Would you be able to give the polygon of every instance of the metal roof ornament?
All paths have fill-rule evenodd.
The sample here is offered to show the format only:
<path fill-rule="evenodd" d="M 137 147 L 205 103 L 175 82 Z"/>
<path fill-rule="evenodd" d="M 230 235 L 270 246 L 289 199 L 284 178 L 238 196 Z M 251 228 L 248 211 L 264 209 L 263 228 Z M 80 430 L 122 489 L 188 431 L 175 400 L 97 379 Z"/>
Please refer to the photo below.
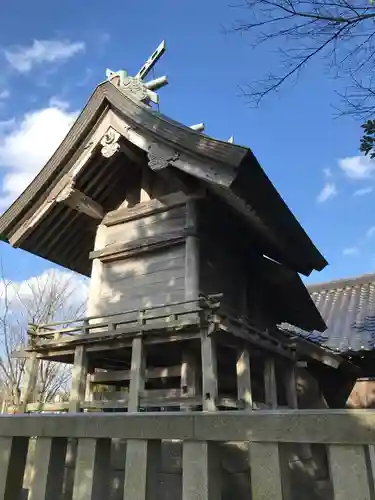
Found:
<path fill-rule="evenodd" d="M 132 94 L 138 100 L 148 105 L 152 102 L 156 104 L 159 102 L 159 97 L 155 91 L 163 87 L 168 84 L 168 80 L 166 76 L 160 77 L 147 82 L 143 81 L 166 50 L 165 42 L 164 39 L 134 77 L 128 75 L 127 70 L 113 71 L 107 68 L 106 73 L 107 80 L 112 83 L 121 90 Z"/>

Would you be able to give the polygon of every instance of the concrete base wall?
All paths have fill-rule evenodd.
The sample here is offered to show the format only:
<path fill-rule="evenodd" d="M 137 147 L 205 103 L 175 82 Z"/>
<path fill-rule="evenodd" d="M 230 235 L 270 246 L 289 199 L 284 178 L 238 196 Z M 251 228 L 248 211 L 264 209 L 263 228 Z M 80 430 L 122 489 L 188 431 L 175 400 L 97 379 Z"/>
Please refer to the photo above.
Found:
<path fill-rule="evenodd" d="M 332 500 L 333 496 L 327 474 L 327 468 L 324 455 L 321 448 L 305 447 L 301 445 L 280 445 L 280 457 L 282 470 L 288 470 L 289 480 L 285 479 L 285 500 Z M 235 442 L 227 442 L 220 445 L 220 452 L 222 487 L 222 500 L 251 500 L 249 455 L 247 443 Z M 164 441 L 162 447 L 162 458 L 159 476 L 162 495 L 163 500 L 182 500 L 182 443 L 177 441 Z M 123 488 L 125 472 L 126 446 L 126 440 L 112 440 L 110 487 L 110 493 L 107 500 L 123 500 Z M 73 440 L 68 447 L 63 494 L 53 500 L 72 500 L 74 473 L 74 456 L 75 444 Z M 24 484 L 25 499 L 27 492 L 33 469 L 34 441 L 30 444 Z"/>
<path fill-rule="evenodd" d="M 333 500 L 333 493 L 330 481 L 326 450 L 325 445 L 285 444 L 279 444 L 280 465 L 284 482 L 283 487 L 283 500 Z M 251 500 L 251 489 L 249 455 L 248 442 L 226 442 L 220 444 L 219 450 L 220 456 L 220 478 L 222 482 L 222 493 L 221 500 Z M 163 500 L 182 500 L 182 443 L 178 441 L 164 441 L 162 445 L 162 452 L 159 475 L 159 481 Z M 123 488 L 125 473 L 126 449 L 126 441 L 122 439 L 113 439 L 111 453 L 110 492 L 107 500 L 123 500 Z M 313 377 L 305 370 L 301 368 L 296 375 L 299 408 L 326 408 L 326 404 L 320 395 L 319 387 Z M 65 476 L 63 492 L 57 500 L 72 500 L 72 496 L 74 480 L 74 462 L 76 441 L 71 440 L 68 447 L 65 469 Z M 30 443 L 24 485 L 26 494 L 29 485 L 33 469 L 34 439 Z"/>

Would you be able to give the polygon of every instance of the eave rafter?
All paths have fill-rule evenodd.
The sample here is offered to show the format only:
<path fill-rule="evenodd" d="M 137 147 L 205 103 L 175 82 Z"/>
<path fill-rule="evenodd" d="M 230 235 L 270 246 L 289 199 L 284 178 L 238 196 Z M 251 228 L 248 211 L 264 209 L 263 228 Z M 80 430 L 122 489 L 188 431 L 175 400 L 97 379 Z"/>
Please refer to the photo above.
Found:
<path fill-rule="evenodd" d="M 216 163 L 202 162 L 185 153 L 175 150 L 173 146 L 166 143 L 155 142 L 155 136 L 137 126 L 132 125 L 113 111 L 109 109 L 94 131 L 86 140 L 82 152 L 70 168 L 51 190 L 43 202 L 24 222 L 9 239 L 10 243 L 16 247 L 21 245 L 33 230 L 51 211 L 56 204 L 62 203 L 97 220 L 101 220 L 105 214 L 102 206 L 94 200 L 76 188 L 75 184 L 79 175 L 91 160 L 95 151 L 100 150 L 103 157 L 109 158 L 121 152 L 134 162 L 139 164 L 143 162 L 142 156 L 135 153 L 129 145 L 131 143 L 147 154 L 149 169 L 156 171 L 162 171 L 169 166 L 173 166 L 182 171 L 206 182 L 228 188 L 236 176 L 234 169 Z"/>
<path fill-rule="evenodd" d="M 24 222 L 14 233 L 9 239 L 10 243 L 16 247 L 20 246 L 33 230 L 51 211 L 57 203 L 63 203 L 94 218 L 101 218 L 105 215 L 102 207 L 83 193 L 75 189 L 75 183 L 79 175 L 88 163 L 110 128 L 110 116 L 108 112 L 99 124 L 94 132 L 86 139 L 82 152 L 65 175 L 56 184 L 49 193 L 44 201 L 30 216 L 30 213 Z M 102 148 L 106 147 L 102 145 Z"/>

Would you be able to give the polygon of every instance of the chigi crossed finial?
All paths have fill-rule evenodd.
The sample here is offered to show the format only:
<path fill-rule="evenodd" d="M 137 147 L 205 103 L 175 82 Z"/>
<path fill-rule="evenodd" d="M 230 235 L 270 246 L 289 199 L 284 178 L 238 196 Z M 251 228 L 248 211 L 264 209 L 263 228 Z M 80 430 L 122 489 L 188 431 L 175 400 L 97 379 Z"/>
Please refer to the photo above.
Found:
<path fill-rule="evenodd" d="M 126 70 L 113 71 L 107 68 L 106 74 L 107 80 L 108 80 L 120 89 L 129 91 L 135 95 L 140 100 L 146 104 L 150 104 L 150 102 L 157 103 L 159 102 L 159 97 L 155 91 L 163 87 L 169 83 L 166 75 L 146 82 L 144 80 L 164 53 L 166 48 L 164 39 L 157 48 L 144 64 L 134 77 L 128 75 Z"/>
<path fill-rule="evenodd" d="M 151 103 L 158 104 L 159 102 L 159 97 L 156 91 L 169 84 L 166 76 L 159 77 L 148 81 L 144 81 L 145 79 L 158 61 L 166 51 L 166 45 L 164 39 L 139 70 L 135 76 L 130 76 L 126 70 L 113 71 L 109 69 L 106 70 L 106 78 L 109 81 L 121 90 L 129 92 L 138 100 L 147 105 L 151 105 Z M 197 131 L 195 132 L 203 133 L 205 129 L 204 123 L 198 123 L 190 126 L 191 129 Z M 233 136 L 231 136 L 227 142 L 231 143 L 235 142 Z"/>

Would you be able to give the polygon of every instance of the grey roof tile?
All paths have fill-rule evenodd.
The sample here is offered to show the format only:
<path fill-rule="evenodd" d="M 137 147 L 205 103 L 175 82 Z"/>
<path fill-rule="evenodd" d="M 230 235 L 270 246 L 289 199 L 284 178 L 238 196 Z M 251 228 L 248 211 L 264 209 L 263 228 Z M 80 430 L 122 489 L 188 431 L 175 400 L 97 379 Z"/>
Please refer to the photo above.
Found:
<path fill-rule="evenodd" d="M 282 325 L 282 328 L 294 331 L 306 338 L 338 352 L 345 353 L 375 349 L 375 274 L 370 274 L 351 279 L 344 279 L 307 287 L 313 300 L 327 325 L 327 329 L 322 333 L 316 331 L 312 332 L 307 332 L 288 325 Z"/>

